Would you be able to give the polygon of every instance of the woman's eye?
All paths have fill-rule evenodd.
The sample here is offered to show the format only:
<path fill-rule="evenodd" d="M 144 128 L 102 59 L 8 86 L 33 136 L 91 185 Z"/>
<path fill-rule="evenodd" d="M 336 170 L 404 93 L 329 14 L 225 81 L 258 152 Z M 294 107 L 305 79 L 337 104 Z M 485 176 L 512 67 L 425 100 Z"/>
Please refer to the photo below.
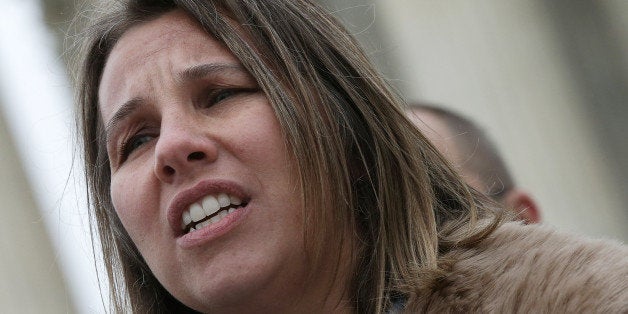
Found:
<path fill-rule="evenodd" d="M 150 141 L 155 137 L 151 135 L 139 135 L 133 137 L 123 144 L 122 149 L 122 157 L 125 158 L 129 156 L 132 152 L 146 143 Z"/>
<path fill-rule="evenodd" d="M 253 93 L 260 90 L 257 88 L 232 88 L 228 89 L 217 89 L 210 91 L 206 98 L 207 100 L 207 107 L 210 107 L 221 102 L 233 97 Z"/>
<path fill-rule="evenodd" d="M 212 100 L 212 103 L 217 103 L 222 101 L 232 96 L 236 92 L 233 90 L 224 90 L 219 92 L 218 92 Z"/>

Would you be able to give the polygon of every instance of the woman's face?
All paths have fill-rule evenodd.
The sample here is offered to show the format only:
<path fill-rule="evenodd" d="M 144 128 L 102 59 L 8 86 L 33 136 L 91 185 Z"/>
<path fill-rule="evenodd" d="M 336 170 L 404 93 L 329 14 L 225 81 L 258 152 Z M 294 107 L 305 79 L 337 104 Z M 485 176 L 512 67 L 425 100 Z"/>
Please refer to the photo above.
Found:
<path fill-rule="evenodd" d="M 185 304 L 201 311 L 281 310 L 282 302 L 295 302 L 300 298 L 307 269 L 302 236 L 302 208 L 299 185 L 291 155 L 287 150 L 274 112 L 254 80 L 231 53 L 181 12 L 171 12 L 149 22 L 133 27 L 124 34 L 109 56 L 99 88 L 100 109 L 106 129 L 111 171 L 111 197 L 119 218 L 152 271 L 165 288 Z"/>

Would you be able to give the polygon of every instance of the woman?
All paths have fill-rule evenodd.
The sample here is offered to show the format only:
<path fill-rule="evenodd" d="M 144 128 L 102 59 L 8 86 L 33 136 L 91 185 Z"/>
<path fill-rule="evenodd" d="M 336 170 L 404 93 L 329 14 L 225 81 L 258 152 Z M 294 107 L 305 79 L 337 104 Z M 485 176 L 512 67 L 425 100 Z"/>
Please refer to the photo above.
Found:
<path fill-rule="evenodd" d="M 510 247 L 540 246 L 526 270 L 539 265 L 537 261 L 559 261 L 543 242 L 554 245 L 569 237 L 535 229 L 541 240 L 525 239 L 531 232 L 511 223 L 503 225 L 505 218 L 486 198 L 469 189 L 421 134 L 405 119 L 399 100 L 377 74 L 350 35 L 322 10 L 308 1 L 137 1 L 122 2 L 97 21 L 89 32 L 78 81 L 80 113 L 88 187 L 111 286 L 112 309 L 117 312 L 317 312 L 464 311 L 574 309 L 587 304 L 576 291 L 557 304 L 552 288 L 538 290 L 525 270 L 515 282 L 512 269 L 524 257 Z M 613 289 L 603 287 L 611 281 L 588 267 L 566 267 L 560 269 L 587 275 L 587 282 L 598 300 L 590 304 L 594 309 L 625 310 L 625 284 L 612 281 Z M 601 262 L 596 250 L 602 246 L 610 257 L 602 265 L 626 277 L 625 247 L 600 243 L 583 248 L 588 261 Z M 560 245 L 583 247 L 585 241 L 574 239 Z M 542 307 L 524 303 L 544 295 Z M 558 287 L 575 288 L 569 279 Z"/>

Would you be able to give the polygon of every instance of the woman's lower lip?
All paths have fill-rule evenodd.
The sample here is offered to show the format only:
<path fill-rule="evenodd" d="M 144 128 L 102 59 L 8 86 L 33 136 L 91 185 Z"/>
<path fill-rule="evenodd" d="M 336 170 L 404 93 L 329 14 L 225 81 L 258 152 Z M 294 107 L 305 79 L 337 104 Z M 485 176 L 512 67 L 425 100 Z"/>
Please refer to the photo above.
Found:
<path fill-rule="evenodd" d="M 215 239 L 220 237 L 233 229 L 241 223 L 247 215 L 249 211 L 249 205 L 241 207 L 226 216 L 219 221 L 197 230 L 189 232 L 181 236 L 177 240 L 177 244 L 183 248 L 191 248 L 202 245 Z"/>

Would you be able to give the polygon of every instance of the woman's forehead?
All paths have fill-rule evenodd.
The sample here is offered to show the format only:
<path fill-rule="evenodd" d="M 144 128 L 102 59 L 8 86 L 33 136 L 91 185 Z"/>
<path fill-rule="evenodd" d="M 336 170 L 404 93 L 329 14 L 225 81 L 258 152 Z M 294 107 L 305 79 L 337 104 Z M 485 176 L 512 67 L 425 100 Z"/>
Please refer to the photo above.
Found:
<path fill-rule="evenodd" d="M 134 26 L 122 35 L 108 56 L 100 84 L 98 98 L 105 120 L 107 119 L 109 108 L 133 98 L 143 96 L 135 94 L 147 80 L 165 73 L 173 78 L 186 69 L 200 64 L 221 63 L 238 64 L 239 62 L 226 47 L 204 31 L 195 21 L 181 11 L 174 11 L 165 14 L 154 20 Z"/>
<path fill-rule="evenodd" d="M 130 63 L 144 63 L 147 57 L 162 52 L 173 52 L 172 48 L 183 48 L 190 49 L 193 54 L 195 49 L 214 48 L 221 45 L 210 35 L 205 32 L 198 24 L 187 15 L 179 10 L 166 13 L 156 19 L 136 25 L 124 32 L 113 48 L 107 59 L 104 71 L 106 71 L 109 65 L 126 61 L 130 61 Z M 197 53 L 205 53 L 200 51 Z"/>

